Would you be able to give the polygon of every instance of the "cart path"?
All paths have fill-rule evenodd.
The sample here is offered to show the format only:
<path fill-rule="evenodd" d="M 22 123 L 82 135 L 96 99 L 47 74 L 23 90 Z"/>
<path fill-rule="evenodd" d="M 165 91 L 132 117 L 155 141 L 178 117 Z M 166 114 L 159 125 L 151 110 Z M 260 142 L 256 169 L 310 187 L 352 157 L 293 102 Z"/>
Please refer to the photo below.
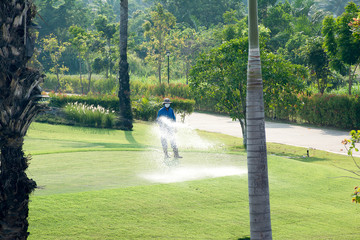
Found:
<path fill-rule="evenodd" d="M 303 147 L 311 149 L 317 149 L 340 154 L 346 154 L 346 150 L 341 142 L 342 140 L 350 138 L 348 131 L 335 130 L 322 128 L 301 126 L 283 123 L 267 122 L 265 123 L 266 131 L 266 136 L 267 142 L 279 143 L 289 145 Z M 237 137 L 242 137 L 241 127 L 239 121 L 232 121 L 232 119 L 226 116 L 225 116 L 193 112 L 190 116 L 186 116 L 185 123 L 195 129 L 203 130 L 211 132 L 221 133 Z M 354 152 L 354 156 L 360 156 L 359 152 Z"/>

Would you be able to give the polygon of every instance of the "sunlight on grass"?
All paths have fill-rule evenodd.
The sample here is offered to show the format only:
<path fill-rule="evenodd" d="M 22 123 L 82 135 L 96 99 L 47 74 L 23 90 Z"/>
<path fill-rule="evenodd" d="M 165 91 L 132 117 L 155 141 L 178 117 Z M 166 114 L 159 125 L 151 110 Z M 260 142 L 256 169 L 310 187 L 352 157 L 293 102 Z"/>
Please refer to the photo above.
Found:
<path fill-rule="evenodd" d="M 25 151 L 33 155 L 27 174 L 37 182 L 39 187 L 31 197 L 30 210 L 30 240 L 53 239 L 176 239 L 246 239 L 249 234 L 248 200 L 246 166 L 246 158 L 241 139 L 220 134 L 189 130 L 188 134 L 210 144 L 208 148 L 184 147 L 182 153 L 184 157 L 177 166 L 169 166 L 165 164 L 162 155 L 161 146 L 156 134 L 156 127 L 152 124 L 137 122 L 132 132 L 39 124 L 33 124 L 25 141 Z M 350 159 L 345 156 L 314 150 L 309 158 L 305 157 L 306 149 L 277 144 L 268 144 L 269 164 L 270 197 L 273 233 L 274 239 L 359 239 L 355 230 L 360 219 L 360 207 L 351 203 L 351 192 L 357 182 L 349 178 L 336 178 L 347 174 L 340 167 L 351 169 L 353 166 Z"/>

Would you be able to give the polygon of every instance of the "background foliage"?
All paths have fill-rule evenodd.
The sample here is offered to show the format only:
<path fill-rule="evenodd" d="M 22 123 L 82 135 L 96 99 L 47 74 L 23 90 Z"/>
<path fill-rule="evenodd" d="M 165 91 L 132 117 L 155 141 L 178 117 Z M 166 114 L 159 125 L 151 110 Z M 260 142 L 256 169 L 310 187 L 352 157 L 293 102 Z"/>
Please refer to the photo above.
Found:
<path fill-rule="evenodd" d="M 129 33 L 128 50 L 132 97 L 138 107 L 149 103 L 157 96 L 166 96 L 196 100 L 195 109 L 227 113 L 234 118 L 243 119 L 244 115 L 241 105 L 245 95 L 244 91 L 246 70 L 244 63 L 246 59 L 247 15 L 247 1 L 220 1 L 206 0 L 196 1 L 162 0 L 129 0 Z M 302 114 L 304 104 L 314 105 L 314 100 L 302 100 L 315 94 L 358 95 L 358 63 L 359 25 L 359 1 L 351 1 L 299 0 L 259 0 L 259 18 L 262 49 L 263 73 L 265 88 L 266 113 L 269 118 L 291 121 L 310 122 L 315 124 L 345 127 L 355 124 L 354 120 L 338 121 L 314 119 L 308 110 Z M 43 85 L 43 90 L 80 94 L 115 94 L 118 88 L 119 36 L 119 0 L 94 1 L 80 0 L 69 1 L 37 0 L 38 13 L 37 24 L 41 27 L 38 31 L 37 59 L 32 62 L 41 64 L 47 76 Z M 47 42 L 57 42 L 58 51 L 50 51 Z M 330 106 L 321 105 L 334 112 L 339 111 L 335 103 Z M 162 84 L 158 83 L 162 75 Z M 169 76 L 170 84 L 166 84 Z"/>

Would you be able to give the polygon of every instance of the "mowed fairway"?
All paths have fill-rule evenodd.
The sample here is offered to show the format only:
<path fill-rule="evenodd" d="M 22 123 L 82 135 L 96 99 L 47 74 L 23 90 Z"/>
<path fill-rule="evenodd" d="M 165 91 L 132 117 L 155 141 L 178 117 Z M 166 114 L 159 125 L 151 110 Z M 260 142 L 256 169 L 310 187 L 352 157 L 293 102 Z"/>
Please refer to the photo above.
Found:
<path fill-rule="evenodd" d="M 243 150 L 237 147 L 243 143 L 241 139 L 223 135 L 190 130 L 186 127 L 178 129 L 180 152 L 184 157 L 178 166 L 168 166 L 163 163 L 160 142 L 152 124 L 137 122 L 132 132 L 41 124 L 33 123 L 25 141 L 24 150 L 33 156 L 27 174 L 36 181 L 39 187 L 31 197 L 30 210 L 30 240 L 49 239 L 179 239 L 247 239 L 249 235 L 249 226 L 246 163 L 246 156 Z M 353 187 L 360 183 L 353 179 L 335 177 L 347 175 L 344 171 L 334 166 L 352 168 L 351 160 L 345 156 L 316 152 L 312 158 L 301 158 L 302 149 L 270 145 L 269 152 L 293 157 L 292 158 L 269 155 L 269 172 L 273 239 L 359 239 L 358 226 L 360 219 L 360 206 L 351 203 L 351 194 Z"/>

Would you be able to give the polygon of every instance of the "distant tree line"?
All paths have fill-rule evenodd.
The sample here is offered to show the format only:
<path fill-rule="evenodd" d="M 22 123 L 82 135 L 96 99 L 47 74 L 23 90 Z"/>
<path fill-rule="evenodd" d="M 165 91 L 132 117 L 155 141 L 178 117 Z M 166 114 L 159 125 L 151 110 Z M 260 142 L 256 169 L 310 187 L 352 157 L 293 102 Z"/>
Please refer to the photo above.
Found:
<path fill-rule="evenodd" d="M 129 0 L 128 59 L 130 66 L 130 74 L 144 77 L 155 76 L 159 82 L 165 82 L 169 79 L 186 79 L 187 84 L 190 79 L 190 70 L 202 60 L 201 54 L 219 51 L 226 42 L 247 38 L 247 1 L 203 0 L 195 1 L 181 0 Z M 359 35 L 355 32 L 356 24 L 350 27 L 351 22 L 358 17 L 360 1 L 291 0 L 287 1 L 273 0 L 258 0 L 261 43 L 264 51 L 274 54 L 278 58 L 293 64 L 303 66 L 306 73 L 301 75 L 304 91 L 322 93 L 348 85 L 348 93 L 351 94 L 352 85 L 356 82 L 356 71 L 359 60 Z M 37 57 L 33 63 L 47 71 L 57 75 L 58 89 L 65 89 L 66 82 L 61 80 L 64 74 L 78 74 L 83 93 L 90 92 L 93 74 L 103 74 L 104 78 L 110 78 L 118 73 L 119 55 L 119 28 L 120 0 L 71 0 L 58 1 L 52 0 L 35 0 L 38 12 L 36 22 L 38 26 Z"/>

